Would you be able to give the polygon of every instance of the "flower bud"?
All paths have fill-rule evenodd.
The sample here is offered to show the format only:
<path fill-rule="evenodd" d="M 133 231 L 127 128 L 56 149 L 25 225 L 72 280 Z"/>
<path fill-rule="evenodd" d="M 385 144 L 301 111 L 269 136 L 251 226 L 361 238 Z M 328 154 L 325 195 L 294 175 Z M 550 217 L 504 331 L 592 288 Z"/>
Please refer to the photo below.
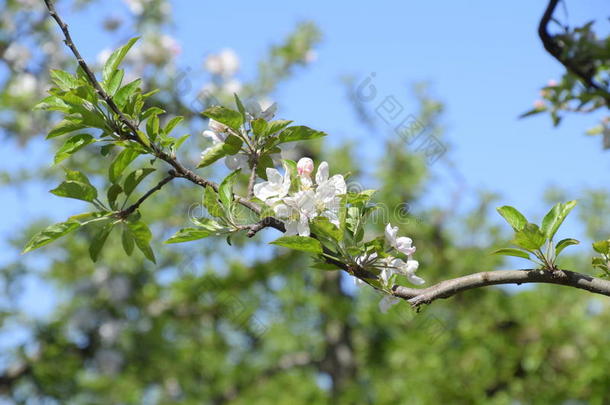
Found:
<path fill-rule="evenodd" d="M 300 177 L 301 176 L 309 177 L 313 171 L 314 167 L 314 164 L 312 159 L 307 157 L 304 157 L 299 160 L 297 164 L 297 171 Z"/>
<path fill-rule="evenodd" d="M 218 133 L 225 132 L 228 128 L 227 126 L 219 122 L 212 119 L 210 119 L 208 124 L 208 128 L 213 131 Z"/>

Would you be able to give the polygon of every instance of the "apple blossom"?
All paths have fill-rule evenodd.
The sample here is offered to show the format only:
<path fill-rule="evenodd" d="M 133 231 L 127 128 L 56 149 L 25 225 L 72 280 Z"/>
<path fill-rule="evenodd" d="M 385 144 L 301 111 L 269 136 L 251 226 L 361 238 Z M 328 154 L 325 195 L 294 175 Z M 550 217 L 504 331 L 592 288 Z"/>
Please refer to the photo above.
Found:
<path fill-rule="evenodd" d="M 314 163 L 312 159 L 307 157 L 303 157 L 298 161 L 297 166 L 297 171 L 299 175 L 300 176 L 304 176 L 309 177 L 313 171 L 314 169 Z"/>
<path fill-rule="evenodd" d="M 254 185 L 253 191 L 255 196 L 261 200 L 266 201 L 271 198 L 281 199 L 287 196 L 291 183 L 288 171 L 282 176 L 276 168 L 267 168 L 266 172 L 268 180 Z"/>
<path fill-rule="evenodd" d="M 407 237 L 397 237 L 398 227 L 392 227 L 391 223 L 387 223 L 385 230 L 385 238 L 389 245 L 400 252 L 408 256 L 412 256 L 415 252 L 416 248 L 412 246 L 412 240 Z"/>

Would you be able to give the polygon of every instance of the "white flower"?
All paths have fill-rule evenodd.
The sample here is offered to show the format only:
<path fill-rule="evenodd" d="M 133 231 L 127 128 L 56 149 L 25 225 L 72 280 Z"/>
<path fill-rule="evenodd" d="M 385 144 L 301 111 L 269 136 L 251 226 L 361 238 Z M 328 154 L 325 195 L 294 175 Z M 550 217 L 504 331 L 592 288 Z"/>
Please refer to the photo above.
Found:
<path fill-rule="evenodd" d="M 225 77 L 233 76 L 239 68 L 239 58 L 233 49 L 225 48 L 217 54 L 212 54 L 207 57 L 204 63 L 204 66 L 206 70 L 213 74 Z"/>
<path fill-rule="evenodd" d="M 254 185 L 253 191 L 255 196 L 264 202 L 270 198 L 281 199 L 288 195 L 291 183 L 289 173 L 287 169 L 283 177 L 276 168 L 267 168 L 266 171 L 268 181 L 260 183 Z"/>
<path fill-rule="evenodd" d="M 306 236 L 310 235 L 309 221 L 316 216 L 316 209 L 314 201 L 314 194 L 312 190 L 298 191 L 294 196 L 287 197 L 283 199 L 283 203 L 280 203 L 275 209 L 276 214 L 281 218 L 285 218 L 284 222 L 287 236 L 293 235 Z"/>
<path fill-rule="evenodd" d="M 28 48 L 13 41 L 6 49 L 2 55 L 3 58 L 13 65 L 14 69 L 21 70 L 25 68 L 30 58 L 30 52 Z"/>
<path fill-rule="evenodd" d="M 35 76 L 29 73 L 21 73 L 16 75 L 14 79 L 10 84 L 7 89 L 8 92 L 11 96 L 16 97 L 29 96 L 33 94 L 36 90 L 38 82 Z"/>
<path fill-rule="evenodd" d="M 410 282 L 415 285 L 421 285 L 425 283 L 425 280 L 415 275 L 415 273 L 419 267 L 419 263 L 417 260 L 409 259 L 406 262 L 400 259 L 396 258 L 391 258 L 389 270 L 390 270 L 399 274 L 405 275 Z"/>
<path fill-rule="evenodd" d="M 386 295 L 380 300 L 379 304 L 379 308 L 382 313 L 386 313 L 390 308 L 400 302 L 400 299 L 390 295 Z"/>
<path fill-rule="evenodd" d="M 394 248 L 400 252 L 408 256 L 412 256 L 415 252 L 416 248 L 412 246 L 412 240 L 407 237 L 397 237 L 398 227 L 392 227 L 390 223 L 388 223 L 385 229 L 385 237 L 387 242 Z"/>
<path fill-rule="evenodd" d="M 320 187 L 325 187 L 329 186 L 335 189 L 335 195 L 341 195 L 346 193 L 347 189 L 345 181 L 342 175 L 335 175 L 329 178 L 329 168 L 328 163 L 324 161 L 319 166 L 315 176 L 316 184 Z"/>
<path fill-rule="evenodd" d="M 242 85 L 240 81 L 236 79 L 226 81 L 223 85 L 223 90 L 228 93 L 232 94 L 240 92 L 242 88 Z"/>
<path fill-rule="evenodd" d="M 225 132 L 229 129 L 228 128 L 227 126 L 213 119 L 209 119 L 208 126 L 208 128 L 212 131 L 218 132 L 220 133 Z"/>

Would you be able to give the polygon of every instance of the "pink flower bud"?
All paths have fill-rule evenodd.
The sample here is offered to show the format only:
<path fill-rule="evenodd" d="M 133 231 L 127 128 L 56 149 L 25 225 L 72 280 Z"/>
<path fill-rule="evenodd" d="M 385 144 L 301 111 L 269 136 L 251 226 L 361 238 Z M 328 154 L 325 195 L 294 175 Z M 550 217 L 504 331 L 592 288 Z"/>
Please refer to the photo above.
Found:
<path fill-rule="evenodd" d="M 548 81 L 547 86 L 548 87 L 555 87 L 559 84 L 558 83 L 556 80 L 552 79 Z"/>
<path fill-rule="evenodd" d="M 314 167 L 314 164 L 312 159 L 305 157 L 299 160 L 297 164 L 297 171 L 300 177 L 301 176 L 309 177 L 313 171 Z"/>

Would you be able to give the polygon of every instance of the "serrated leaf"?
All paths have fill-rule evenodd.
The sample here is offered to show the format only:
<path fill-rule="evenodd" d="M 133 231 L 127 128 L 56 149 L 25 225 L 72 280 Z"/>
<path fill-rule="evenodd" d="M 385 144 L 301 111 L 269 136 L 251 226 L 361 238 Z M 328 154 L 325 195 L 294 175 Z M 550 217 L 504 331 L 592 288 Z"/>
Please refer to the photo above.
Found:
<path fill-rule="evenodd" d="M 515 232 L 515 237 L 513 242 L 518 246 L 524 249 L 529 250 L 537 250 L 543 245 L 546 240 L 546 238 L 537 225 L 531 223 L 527 223 L 523 229 Z"/>
<path fill-rule="evenodd" d="M 54 160 L 54 164 L 57 164 L 64 160 L 85 146 L 95 142 L 95 139 L 91 135 L 87 134 L 78 134 L 68 139 L 59 149 L 55 155 Z"/>
<path fill-rule="evenodd" d="M 120 87 L 124 76 L 124 69 L 120 69 L 113 72 L 105 87 L 107 94 L 113 97 Z"/>
<path fill-rule="evenodd" d="M 103 80 L 106 81 L 110 78 L 112 74 L 118 67 L 130 49 L 140 37 L 136 37 L 131 39 L 124 45 L 113 52 L 108 59 L 105 64 L 103 70 Z"/>
<path fill-rule="evenodd" d="M 243 122 L 243 117 L 241 113 L 225 107 L 219 106 L 213 106 L 206 109 L 203 113 L 203 115 L 227 126 L 235 130 L 239 130 Z"/>
<path fill-rule="evenodd" d="M 227 176 L 220 184 L 218 192 L 219 198 L 222 203 L 225 207 L 229 207 L 233 200 L 233 186 L 236 180 L 236 176 L 240 173 L 241 169 L 238 169 Z"/>
<path fill-rule="evenodd" d="M 324 132 L 314 130 L 308 127 L 304 126 L 292 126 L 294 127 L 289 127 L 282 131 L 279 136 L 279 141 L 282 143 L 315 139 L 326 136 Z"/>
<path fill-rule="evenodd" d="M 517 209 L 511 206 L 504 206 L 497 208 L 498 213 L 508 222 L 515 231 L 520 231 L 525 227 L 528 222 L 524 215 L 520 213 Z"/>
<path fill-rule="evenodd" d="M 571 238 L 567 238 L 558 242 L 555 247 L 555 255 L 558 256 L 562 250 L 569 246 L 574 245 L 576 245 L 580 243 L 579 241 Z"/>
<path fill-rule="evenodd" d="M 80 227 L 80 222 L 70 220 L 68 221 L 54 224 L 35 234 L 28 242 L 23 249 L 22 254 L 26 253 L 44 246 L 69 233 Z"/>
<path fill-rule="evenodd" d="M 276 121 L 271 121 L 267 123 L 267 127 L 264 136 L 269 136 L 273 135 L 289 126 L 293 121 L 287 120 L 274 120 Z"/>
<path fill-rule="evenodd" d="M 50 191 L 53 194 L 61 197 L 70 198 L 91 202 L 97 197 L 97 190 L 90 184 L 85 183 L 77 181 L 68 180 L 63 182 L 56 188 Z"/>
<path fill-rule="evenodd" d="M 113 99 L 119 108 L 123 109 L 129 99 L 141 86 L 142 81 L 141 79 L 137 79 L 122 87 L 117 91 Z"/>
<path fill-rule="evenodd" d="M 114 160 L 111 164 L 108 171 L 110 181 L 114 183 L 120 178 L 123 172 L 127 167 L 139 154 L 137 150 L 132 148 L 128 148 L 121 151 Z"/>
<path fill-rule="evenodd" d="M 156 263 L 154 253 L 150 245 L 150 242 L 152 238 L 152 234 L 149 228 L 144 222 L 140 221 L 129 221 L 127 223 L 130 230 L 133 238 L 140 251 L 144 254 L 145 257 L 154 263 Z"/>
<path fill-rule="evenodd" d="M 251 125 L 253 132 L 256 137 L 262 137 L 266 136 L 268 127 L 268 125 L 267 121 L 261 118 L 259 118 L 251 121 Z"/>
<path fill-rule="evenodd" d="M 281 237 L 270 243 L 275 245 L 284 247 L 296 250 L 318 254 L 322 254 L 323 250 L 321 243 L 317 240 L 313 238 L 304 236 L 285 236 Z"/>
<path fill-rule="evenodd" d="M 576 205 L 576 201 L 570 201 L 565 203 L 559 203 L 552 207 L 552 209 L 547 213 L 543 219 L 542 224 L 542 231 L 548 240 L 552 240 L 555 234 L 567 216 L 574 207 Z"/>
<path fill-rule="evenodd" d="M 506 248 L 501 248 L 503 249 L 498 249 L 491 253 L 494 254 L 512 256 L 519 257 L 527 259 L 531 259 L 529 254 L 528 253 L 518 249 Z"/>

